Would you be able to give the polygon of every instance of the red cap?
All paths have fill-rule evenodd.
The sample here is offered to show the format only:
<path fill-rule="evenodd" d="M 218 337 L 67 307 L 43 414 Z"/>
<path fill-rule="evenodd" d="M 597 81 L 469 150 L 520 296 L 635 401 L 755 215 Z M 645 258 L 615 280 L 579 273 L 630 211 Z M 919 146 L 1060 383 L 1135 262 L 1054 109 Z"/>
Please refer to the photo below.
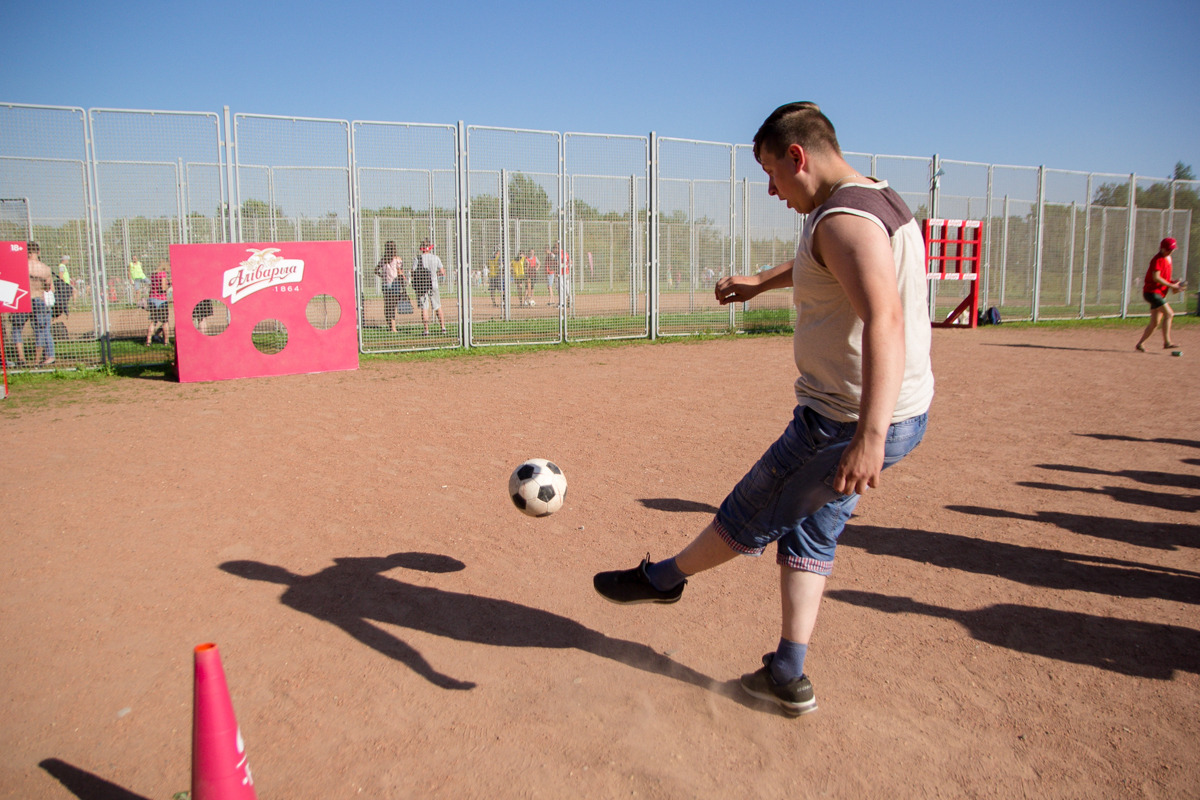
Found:
<path fill-rule="evenodd" d="M 1168 237 L 1163 239 L 1160 244 L 1160 248 L 1166 248 L 1172 250 L 1176 249 L 1177 245 L 1177 242 L 1175 238 Z"/>

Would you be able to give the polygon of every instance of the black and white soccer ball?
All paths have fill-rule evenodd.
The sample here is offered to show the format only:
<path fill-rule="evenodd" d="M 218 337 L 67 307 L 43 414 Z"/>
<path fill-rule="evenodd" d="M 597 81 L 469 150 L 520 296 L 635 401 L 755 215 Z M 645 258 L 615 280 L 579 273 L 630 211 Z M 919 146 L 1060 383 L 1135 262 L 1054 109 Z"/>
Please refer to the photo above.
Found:
<path fill-rule="evenodd" d="M 528 516 L 543 517 L 552 514 L 560 509 L 564 502 L 567 489 L 567 481 L 561 469 L 555 464 L 545 459 L 533 458 L 521 463 L 512 473 L 509 480 L 509 494 L 515 506 Z"/>

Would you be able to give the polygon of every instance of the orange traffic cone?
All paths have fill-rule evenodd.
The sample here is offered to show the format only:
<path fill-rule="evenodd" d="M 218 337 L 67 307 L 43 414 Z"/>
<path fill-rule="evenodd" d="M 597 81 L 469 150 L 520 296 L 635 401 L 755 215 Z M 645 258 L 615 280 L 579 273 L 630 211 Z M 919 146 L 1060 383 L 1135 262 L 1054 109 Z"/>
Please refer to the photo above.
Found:
<path fill-rule="evenodd" d="M 242 737 L 236 721 L 219 654 L 215 644 L 207 643 L 195 647 L 193 742 L 191 800 L 257 800 Z"/>

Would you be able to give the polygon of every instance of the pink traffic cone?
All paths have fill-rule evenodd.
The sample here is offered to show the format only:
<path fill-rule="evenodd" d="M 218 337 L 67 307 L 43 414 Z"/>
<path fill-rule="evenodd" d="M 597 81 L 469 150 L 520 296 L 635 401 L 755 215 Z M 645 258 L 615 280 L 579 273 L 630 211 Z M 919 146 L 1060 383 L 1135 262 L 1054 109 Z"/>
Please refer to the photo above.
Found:
<path fill-rule="evenodd" d="M 245 747 L 235 716 L 217 646 L 211 643 L 198 645 L 194 650 L 195 662 L 192 774 L 191 800 L 257 800 L 245 751 Z"/>

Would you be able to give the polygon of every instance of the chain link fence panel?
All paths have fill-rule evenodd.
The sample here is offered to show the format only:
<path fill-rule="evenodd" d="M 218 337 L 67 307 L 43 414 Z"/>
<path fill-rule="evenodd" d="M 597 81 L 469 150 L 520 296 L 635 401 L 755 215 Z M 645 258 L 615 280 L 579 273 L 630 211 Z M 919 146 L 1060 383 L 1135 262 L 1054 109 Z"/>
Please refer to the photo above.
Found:
<path fill-rule="evenodd" d="M 460 346 L 465 337 L 457 218 L 461 207 L 458 186 L 458 131 L 456 126 L 354 121 L 352 128 L 355 170 L 357 259 L 359 266 L 359 288 L 363 308 L 359 339 L 363 353 Z M 424 302 L 414 288 L 413 273 L 422 257 L 421 244 L 427 241 L 445 270 L 440 275 L 432 258 L 426 256 L 436 288 Z"/>
<path fill-rule="evenodd" d="M 784 202 L 769 194 L 769 183 L 756 158 L 751 145 L 735 145 L 734 150 L 735 177 L 734 196 L 734 239 L 733 254 L 734 274 L 748 276 L 771 268 L 794 258 L 805 217 L 791 209 Z M 734 304 L 734 324 L 738 330 L 757 331 L 786 329 L 794 325 L 795 310 L 790 289 L 763 293 L 747 303 Z"/>
<path fill-rule="evenodd" d="M 89 113 L 94 162 L 97 231 L 104 292 L 106 359 L 113 364 L 142 364 L 170 362 L 174 355 L 171 333 L 179 317 L 170 298 L 169 246 L 188 243 L 189 216 L 196 216 L 198 229 L 213 229 L 221 216 L 223 192 L 220 169 L 188 173 L 187 163 L 219 163 L 221 156 L 220 120 L 215 113 L 93 109 Z M 189 207 L 188 196 L 210 201 L 209 208 Z M 197 184 L 194 190 L 186 183 L 190 176 Z"/>
<path fill-rule="evenodd" d="M 576 313 L 575 281 L 578 276 L 578 258 L 565 234 L 565 208 L 561 176 L 562 136 L 555 132 L 471 126 L 466 129 L 469 241 L 471 288 L 469 296 L 470 341 L 472 345 L 548 343 L 565 341 L 566 318 Z"/>
<path fill-rule="evenodd" d="M 649 139 L 645 137 L 568 133 L 563 136 L 565 182 L 567 194 L 567 250 L 576 256 L 571 276 L 573 304 L 566 318 L 566 337 L 571 340 L 641 337 L 649 336 L 648 228 L 645 223 L 648 204 L 649 178 Z"/>
<path fill-rule="evenodd" d="M 86 114 L 82 108 L 0 104 L 0 241 L 38 242 L 41 261 L 49 266 L 55 277 L 56 303 L 39 319 L 30 314 L 2 314 L 5 355 L 10 369 L 36 368 L 37 329 L 47 325 L 56 367 L 93 366 L 102 363 L 101 324 L 93 223 Z M 42 360 L 49 358 L 48 347 L 43 345 Z"/>
<path fill-rule="evenodd" d="M 795 322 L 789 293 L 774 292 L 724 308 L 713 297 L 713 285 L 726 274 L 749 275 L 792 258 L 804 218 L 773 198 L 750 146 L 664 138 L 539 131 L 472 126 L 328 120 L 225 113 L 231 136 L 216 114 L 13 105 L 0 105 L 0 237 L 41 241 L 43 260 L 67 266 L 74 291 L 51 325 L 60 365 L 163 362 L 172 355 L 165 343 L 146 346 L 150 279 L 172 243 L 351 240 L 355 246 L 360 348 L 365 352 L 787 328 Z M 1164 235 L 1179 239 L 1174 273 L 1185 280 L 1194 275 L 1200 189 L 1199 182 L 866 153 L 844 153 L 852 168 L 888 181 L 918 217 L 982 220 L 981 306 L 996 305 L 1007 320 L 1139 315 L 1144 268 Z M 421 244 L 427 238 L 445 267 L 438 280 L 442 315 L 420 313 L 411 281 Z M 402 301 L 375 272 L 388 248 L 395 248 L 406 290 Z M 958 304 L 958 285 L 933 284 L 929 311 L 938 318 Z M 14 320 L 4 315 L 10 349 Z"/>
<path fill-rule="evenodd" d="M 716 301 L 714 287 L 716 282 L 733 271 L 733 227 L 735 175 L 733 145 L 682 139 L 659 138 L 656 162 L 659 172 L 659 277 L 657 289 L 659 294 L 658 335 L 680 335 L 734 330 L 736 309 L 723 307 Z"/>

